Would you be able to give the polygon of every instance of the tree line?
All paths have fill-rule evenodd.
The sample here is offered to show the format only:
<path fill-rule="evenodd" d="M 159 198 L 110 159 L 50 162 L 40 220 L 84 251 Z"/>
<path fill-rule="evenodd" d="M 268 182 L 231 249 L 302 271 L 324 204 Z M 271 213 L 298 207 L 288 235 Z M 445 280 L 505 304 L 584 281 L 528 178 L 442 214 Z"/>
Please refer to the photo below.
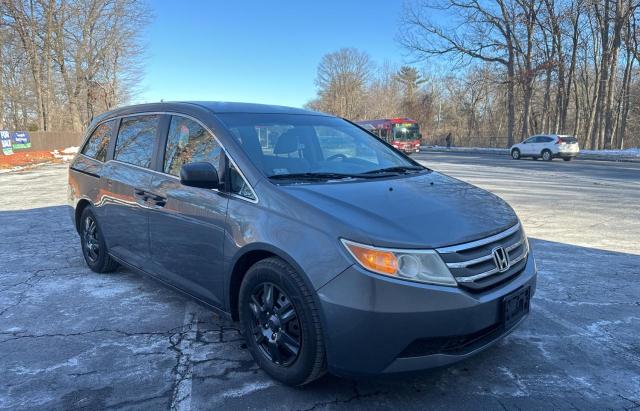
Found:
<path fill-rule="evenodd" d="M 389 65 L 376 66 L 365 52 L 346 48 L 324 56 L 319 65 L 317 78 L 318 96 L 306 106 L 350 118 L 408 116 L 420 121 L 424 136 L 439 143 L 444 135 L 452 133 L 457 144 L 506 146 L 535 133 L 575 134 L 583 147 L 593 149 L 622 148 L 640 145 L 640 88 L 637 65 L 639 55 L 638 0 L 415 0 L 406 3 L 401 19 L 398 41 L 415 63 L 425 63 L 421 70 L 411 67 L 389 69 Z"/>
<path fill-rule="evenodd" d="M 149 17 L 149 11 L 143 0 L 1 0 L 0 5 L 0 129 L 53 131 L 51 130 L 80 131 L 97 115 L 127 101 L 140 78 L 142 46 L 140 35 Z"/>

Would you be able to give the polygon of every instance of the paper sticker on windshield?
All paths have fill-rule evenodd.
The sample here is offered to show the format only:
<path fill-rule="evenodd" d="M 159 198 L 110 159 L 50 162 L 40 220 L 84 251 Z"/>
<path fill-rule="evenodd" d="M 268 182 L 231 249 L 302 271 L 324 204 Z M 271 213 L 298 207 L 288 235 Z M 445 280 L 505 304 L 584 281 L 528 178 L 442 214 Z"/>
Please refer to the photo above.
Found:
<path fill-rule="evenodd" d="M 274 174 L 277 175 L 288 174 L 288 170 L 285 168 L 276 168 L 278 169 L 273 169 Z"/>

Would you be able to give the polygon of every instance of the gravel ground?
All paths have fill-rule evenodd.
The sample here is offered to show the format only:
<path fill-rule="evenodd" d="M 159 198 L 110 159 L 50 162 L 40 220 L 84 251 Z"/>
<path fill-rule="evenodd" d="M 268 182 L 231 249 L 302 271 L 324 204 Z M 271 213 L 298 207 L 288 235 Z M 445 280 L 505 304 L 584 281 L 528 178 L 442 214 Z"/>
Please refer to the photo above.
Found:
<path fill-rule="evenodd" d="M 511 161 L 489 156 L 433 153 L 415 157 L 431 167 L 491 190 L 509 201 L 519 214 L 532 243 L 539 269 L 539 283 L 529 319 L 515 332 L 494 347 L 469 360 L 450 367 L 413 374 L 366 380 L 349 380 L 328 376 L 304 388 L 288 388 L 272 381 L 254 365 L 233 323 L 224 323 L 205 308 L 147 278 L 122 270 L 104 276 L 90 272 L 82 260 L 78 236 L 73 230 L 66 207 L 66 170 L 64 165 L 46 165 L 29 170 L 0 175 L 0 397 L 0 409 L 284 409 L 407 409 L 442 408 L 473 409 L 640 409 L 640 164 L 581 161 L 568 163 L 560 162 Z"/>

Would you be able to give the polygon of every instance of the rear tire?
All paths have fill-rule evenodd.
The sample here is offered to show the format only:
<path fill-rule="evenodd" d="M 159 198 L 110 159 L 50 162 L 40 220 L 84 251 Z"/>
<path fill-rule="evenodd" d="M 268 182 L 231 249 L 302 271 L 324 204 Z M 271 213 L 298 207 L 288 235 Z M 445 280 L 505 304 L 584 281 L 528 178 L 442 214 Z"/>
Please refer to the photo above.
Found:
<path fill-rule="evenodd" d="M 573 159 L 570 157 L 566 157 L 562 159 L 565 161 L 570 161 Z"/>
<path fill-rule="evenodd" d="M 521 158 L 521 154 L 519 149 L 516 148 L 511 151 L 511 157 L 515 160 L 519 160 Z"/>
<path fill-rule="evenodd" d="M 312 296 L 312 293 L 300 276 L 289 264 L 279 258 L 273 257 L 257 262 L 248 270 L 241 285 L 239 300 L 240 327 L 252 356 L 258 365 L 273 378 L 285 384 L 297 386 L 307 384 L 320 377 L 326 372 L 326 355 L 319 311 Z"/>
<path fill-rule="evenodd" d="M 109 256 L 105 240 L 92 207 L 88 206 L 82 212 L 80 220 L 80 232 L 83 255 L 87 264 L 92 271 L 99 273 L 105 273 L 114 271 L 118 267 L 118 263 Z"/>
<path fill-rule="evenodd" d="M 551 161 L 553 158 L 553 156 L 550 150 L 546 149 L 541 152 L 541 156 L 544 161 Z"/>

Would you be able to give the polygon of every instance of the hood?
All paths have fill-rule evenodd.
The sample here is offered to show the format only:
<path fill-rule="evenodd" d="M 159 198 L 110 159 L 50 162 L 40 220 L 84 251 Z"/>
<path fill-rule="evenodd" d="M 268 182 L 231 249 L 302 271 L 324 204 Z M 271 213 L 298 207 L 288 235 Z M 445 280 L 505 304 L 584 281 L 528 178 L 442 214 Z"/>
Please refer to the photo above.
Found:
<path fill-rule="evenodd" d="M 517 217 L 510 206 L 494 194 L 447 176 L 434 172 L 428 172 L 412 176 L 404 176 L 399 178 L 313 184 L 285 185 L 280 187 L 287 193 L 330 216 L 344 226 L 338 231 L 348 239 L 385 247 L 434 248 L 467 242 L 495 234 L 517 224 Z"/>

